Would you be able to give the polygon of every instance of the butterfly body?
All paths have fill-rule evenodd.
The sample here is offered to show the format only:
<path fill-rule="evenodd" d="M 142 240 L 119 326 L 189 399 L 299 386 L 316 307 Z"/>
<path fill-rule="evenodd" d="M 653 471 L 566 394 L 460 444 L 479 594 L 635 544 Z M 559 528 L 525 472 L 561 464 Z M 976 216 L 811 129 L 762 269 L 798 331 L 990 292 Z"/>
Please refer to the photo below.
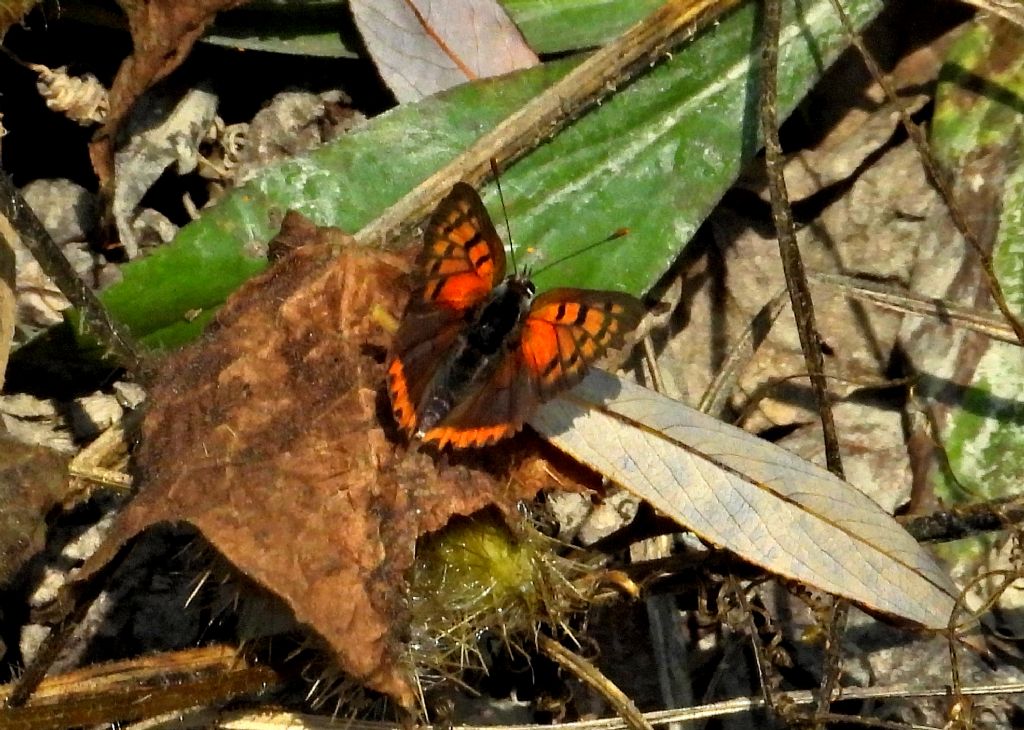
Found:
<path fill-rule="evenodd" d="M 536 297 L 533 283 L 524 275 L 505 276 L 506 263 L 503 246 L 476 191 L 466 183 L 457 183 L 435 211 L 424 233 L 424 249 L 416 265 L 417 281 L 394 342 L 388 370 L 389 392 L 396 421 L 402 429 L 428 442 L 459 447 L 486 445 L 517 432 L 538 404 L 582 379 L 588 365 L 610 347 L 621 346 L 625 333 L 637 325 L 643 309 L 638 301 L 623 293 L 566 288 L 551 290 Z"/>
<path fill-rule="evenodd" d="M 534 283 L 523 277 L 511 276 L 496 287 L 484 302 L 466 314 L 467 327 L 459 336 L 455 345 L 439 364 L 425 392 L 426 398 L 417 410 L 420 414 L 416 435 L 422 438 L 449 415 L 458 403 L 465 401 L 479 385 L 490 381 L 501 362 L 516 346 L 523 322 L 528 314 L 535 292 Z"/>

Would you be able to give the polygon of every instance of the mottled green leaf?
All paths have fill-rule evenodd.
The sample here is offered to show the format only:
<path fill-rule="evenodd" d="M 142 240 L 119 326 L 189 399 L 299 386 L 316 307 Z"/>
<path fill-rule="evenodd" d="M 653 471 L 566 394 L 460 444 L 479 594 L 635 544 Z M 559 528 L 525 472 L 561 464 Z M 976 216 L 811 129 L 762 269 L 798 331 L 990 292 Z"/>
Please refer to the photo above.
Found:
<path fill-rule="evenodd" d="M 949 52 L 938 89 L 931 141 L 937 156 L 968 192 L 964 201 L 971 224 L 992 235 L 994 268 L 1011 310 L 1024 317 L 1024 165 L 1024 141 L 1020 133 L 1024 125 L 1024 41 L 1017 28 L 991 18 L 970 27 Z M 959 485 L 945 478 L 935 488 L 946 502 L 969 501 L 1020 494 L 1024 467 L 1024 355 L 1018 346 L 991 341 L 975 364 L 968 383 L 961 383 L 963 398 L 953 407 L 942 438 Z M 969 167 L 986 159 L 995 160 L 999 174 L 976 180 Z M 969 352 L 971 363 L 977 357 Z"/>

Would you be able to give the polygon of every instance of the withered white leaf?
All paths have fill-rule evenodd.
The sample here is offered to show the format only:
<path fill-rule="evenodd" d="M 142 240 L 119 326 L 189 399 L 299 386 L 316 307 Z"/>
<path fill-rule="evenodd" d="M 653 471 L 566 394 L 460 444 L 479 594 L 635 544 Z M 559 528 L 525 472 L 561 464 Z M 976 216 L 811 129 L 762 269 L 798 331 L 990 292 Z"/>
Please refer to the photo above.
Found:
<path fill-rule="evenodd" d="M 710 543 L 732 551 L 771 572 L 852 600 L 868 609 L 935 629 L 946 628 L 959 591 L 934 559 L 885 511 L 847 482 L 781 448 L 645 388 L 595 369 L 578 387 L 541 407 L 529 423 L 559 448 L 641 497 L 655 508 Z"/>
<path fill-rule="evenodd" d="M 473 79 L 493 76 L 532 66 L 538 63 L 538 58 L 526 43 L 518 29 L 497 0 L 450 0 L 441 3 L 428 0 L 352 0 L 350 7 L 366 47 L 382 78 L 400 102 L 413 101 Z"/>

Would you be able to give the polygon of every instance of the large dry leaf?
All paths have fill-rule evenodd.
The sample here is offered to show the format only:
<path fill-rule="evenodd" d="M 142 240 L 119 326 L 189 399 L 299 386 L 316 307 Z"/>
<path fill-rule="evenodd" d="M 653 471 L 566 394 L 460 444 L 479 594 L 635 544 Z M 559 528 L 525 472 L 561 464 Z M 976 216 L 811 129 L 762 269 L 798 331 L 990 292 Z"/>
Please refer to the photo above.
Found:
<path fill-rule="evenodd" d="M 109 95 L 109 111 L 105 123 L 90 146 L 90 155 L 94 169 L 104 190 L 108 188 L 113 172 L 113 145 L 116 134 L 135 102 L 145 91 L 164 78 L 180 65 L 195 43 L 214 19 L 218 12 L 245 4 L 246 0 L 118 0 L 127 17 L 133 43 L 133 53 L 122 63 L 112 84 Z"/>
<path fill-rule="evenodd" d="M 535 65 L 538 59 L 497 0 L 352 0 L 350 4 L 354 18 L 367 48 L 385 82 L 400 102 L 417 100 L 472 79 L 498 75 Z"/>
<path fill-rule="evenodd" d="M 630 490 L 698 536 L 772 572 L 852 600 L 870 610 L 935 629 L 946 629 L 958 592 L 934 559 L 881 508 L 846 482 L 772 444 L 640 386 L 596 370 L 579 387 L 543 407 L 529 423 L 555 445 Z"/>
<path fill-rule="evenodd" d="M 403 639 L 408 635 L 404 601 L 404 575 L 413 562 L 416 537 L 444 526 L 452 515 L 467 515 L 491 505 L 510 512 L 519 499 L 532 497 L 546 483 L 539 460 L 523 458 L 524 440 L 513 441 L 507 449 L 450 454 L 439 464 L 427 454 L 398 445 L 384 386 L 384 359 L 391 340 L 371 316 L 375 307 L 398 313 L 408 290 L 408 259 L 348 246 L 349 237 L 334 229 L 318 229 L 296 215 L 290 215 L 273 249 L 290 252 L 276 266 L 247 283 L 228 302 L 203 340 L 167 360 L 153 389 L 137 460 L 144 488 L 119 517 L 113 536 L 93 563 L 98 566 L 129 537 L 158 522 L 188 522 L 242 573 L 279 596 L 300 621 L 316 630 L 348 675 L 410 707 L 414 697 Z"/>

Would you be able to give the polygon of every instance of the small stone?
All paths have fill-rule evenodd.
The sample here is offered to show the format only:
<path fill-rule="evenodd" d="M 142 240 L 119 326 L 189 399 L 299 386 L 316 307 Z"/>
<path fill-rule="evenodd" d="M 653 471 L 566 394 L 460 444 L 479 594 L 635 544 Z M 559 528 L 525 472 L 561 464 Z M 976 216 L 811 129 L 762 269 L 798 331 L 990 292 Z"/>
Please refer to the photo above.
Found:
<path fill-rule="evenodd" d="M 141 249 L 145 249 L 155 247 L 171 241 L 177 233 L 178 227 L 160 212 L 149 208 L 144 208 L 131 220 L 130 227 L 137 245 Z"/>
<path fill-rule="evenodd" d="M 66 179 L 40 179 L 32 182 L 23 187 L 21 192 L 29 206 L 41 221 L 48 232 L 59 246 L 70 242 L 86 240 L 97 227 L 99 219 L 99 209 L 96 195 L 78 184 Z"/>
<path fill-rule="evenodd" d="M 138 407 L 146 398 L 146 391 L 140 384 L 124 381 L 118 381 L 113 384 L 112 388 L 114 396 L 122 407 L 128 410 L 132 410 Z"/>
<path fill-rule="evenodd" d="M 121 420 L 124 410 L 114 396 L 96 392 L 90 395 L 75 399 L 68 408 L 71 427 L 77 439 L 88 440 L 94 438 L 114 424 Z"/>

